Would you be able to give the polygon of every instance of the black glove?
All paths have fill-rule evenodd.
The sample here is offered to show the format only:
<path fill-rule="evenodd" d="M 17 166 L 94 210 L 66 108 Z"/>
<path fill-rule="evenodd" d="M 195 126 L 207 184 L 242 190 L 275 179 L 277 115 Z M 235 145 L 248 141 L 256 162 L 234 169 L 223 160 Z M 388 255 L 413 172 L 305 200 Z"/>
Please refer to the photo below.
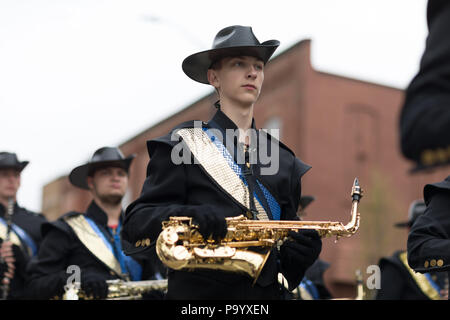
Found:
<path fill-rule="evenodd" d="M 108 292 L 108 288 L 105 277 L 97 273 L 91 272 L 81 271 L 81 288 L 85 294 L 87 298 L 100 299 L 106 299 Z"/>
<path fill-rule="evenodd" d="M 281 270 L 283 274 L 289 282 L 289 289 L 290 291 L 297 287 L 304 276 L 306 271 L 314 262 L 318 257 L 322 248 L 322 242 L 320 237 L 316 230 L 305 229 L 297 232 L 290 231 L 289 235 L 292 239 L 288 239 L 280 248 L 280 256 Z"/>
<path fill-rule="evenodd" d="M 191 207 L 185 211 L 185 214 L 193 218 L 193 222 L 199 226 L 199 231 L 204 239 L 208 239 L 211 234 L 213 239 L 218 240 L 224 238 L 227 232 L 227 226 L 225 216 L 219 209 L 212 206 L 204 205 L 205 206 Z"/>

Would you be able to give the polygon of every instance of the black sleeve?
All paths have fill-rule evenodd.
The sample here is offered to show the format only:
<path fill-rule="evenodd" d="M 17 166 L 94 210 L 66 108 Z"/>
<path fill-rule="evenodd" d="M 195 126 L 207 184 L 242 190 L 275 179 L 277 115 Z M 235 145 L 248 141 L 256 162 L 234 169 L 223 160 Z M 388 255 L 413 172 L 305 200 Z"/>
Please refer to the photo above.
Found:
<path fill-rule="evenodd" d="M 124 252 L 129 255 L 137 257 L 144 254 L 149 249 L 153 249 L 157 239 L 162 229 L 162 222 L 168 220 L 170 216 L 193 216 L 197 212 L 211 212 L 215 210 L 209 205 L 187 205 L 187 195 L 188 189 L 185 168 L 185 164 L 174 164 L 171 158 L 172 146 L 165 143 L 158 142 L 148 146 L 149 150 L 150 160 L 147 171 L 147 177 L 144 183 L 140 197 L 130 204 L 127 208 L 124 214 L 124 222 L 122 232 L 122 241 Z M 139 240 L 150 239 L 150 246 L 139 246 Z"/>
<path fill-rule="evenodd" d="M 400 269 L 391 263 L 385 263 L 380 265 L 381 273 L 381 278 L 380 289 L 377 290 L 376 295 L 376 300 L 398 300 L 402 299 L 404 288 L 403 274 Z"/>
<path fill-rule="evenodd" d="M 28 266 L 28 271 L 30 275 L 27 287 L 27 296 L 32 299 L 50 299 L 56 296 L 61 297 L 64 293 L 64 287 L 69 274 L 66 273 L 67 262 L 73 240 L 68 234 L 56 228 L 52 228 L 43 239 L 37 256 L 31 260 Z"/>
<path fill-rule="evenodd" d="M 301 184 L 301 177 L 310 167 L 306 167 L 299 159 L 295 158 L 292 166 L 291 181 L 289 190 L 290 194 L 288 196 L 289 201 L 283 206 L 282 211 L 282 220 L 298 220 L 297 212 L 300 201 L 302 189 Z"/>
<path fill-rule="evenodd" d="M 450 270 L 450 190 L 442 190 L 439 192 L 435 192 L 428 204 L 427 208 L 423 215 L 419 216 L 413 225 L 408 236 L 407 248 L 408 250 L 408 263 L 415 271 L 423 273 L 435 270 L 444 271 Z"/>
<path fill-rule="evenodd" d="M 405 157 L 420 163 L 432 166 L 441 162 L 450 163 L 450 157 L 443 157 L 436 153 L 428 153 L 428 157 L 421 153 L 426 150 L 434 150 L 445 149 L 450 146 L 450 136 L 449 132 L 450 124 L 450 41 L 448 36 L 450 28 L 450 2 L 446 0 L 430 0 L 428 4 L 428 18 L 429 34 L 427 38 L 425 51 L 422 57 L 418 74 L 413 78 L 406 91 L 405 99 L 400 118 L 400 126 L 401 148 Z"/>
<path fill-rule="evenodd" d="M 161 230 L 163 221 L 168 220 L 168 216 L 174 216 L 179 214 L 185 201 L 185 174 L 183 165 L 175 165 L 171 160 L 171 146 L 163 143 L 158 143 L 153 149 L 147 171 L 147 177 L 144 183 L 140 197 L 129 205 L 125 211 L 124 222 L 122 232 L 123 245 L 124 251 L 128 254 L 132 254 L 149 248 L 136 247 L 134 244 L 139 240 L 150 238 L 153 246 Z"/>

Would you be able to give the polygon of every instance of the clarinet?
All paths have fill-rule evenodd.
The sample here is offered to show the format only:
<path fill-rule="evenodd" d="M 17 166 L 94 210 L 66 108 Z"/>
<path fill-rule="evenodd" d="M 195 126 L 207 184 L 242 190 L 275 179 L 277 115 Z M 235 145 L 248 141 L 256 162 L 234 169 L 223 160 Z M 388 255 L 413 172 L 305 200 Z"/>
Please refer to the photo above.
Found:
<path fill-rule="evenodd" d="M 12 227 L 12 219 L 14 208 L 14 199 L 9 197 L 6 217 L 7 227 L 7 231 L 6 236 L 4 240 L 4 242 L 8 242 L 10 239 L 10 234 Z M 9 283 L 3 283 L 2 290 L 2 299 L 6 301 L 9 291 Z M 10 279 L 6 276 L 4 276 L 3 281 L 8 279 L 9 281 L 12 279 Z"/>

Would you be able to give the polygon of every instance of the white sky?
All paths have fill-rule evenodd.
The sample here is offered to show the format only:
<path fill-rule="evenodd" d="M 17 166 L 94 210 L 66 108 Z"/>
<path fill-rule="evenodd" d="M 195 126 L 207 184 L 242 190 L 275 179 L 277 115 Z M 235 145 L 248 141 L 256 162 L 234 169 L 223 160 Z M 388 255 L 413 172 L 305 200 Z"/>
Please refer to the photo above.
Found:
<path fill-rule="evenodd" d="M 253 1 L 231 0 L 221 1 L 205 0 L 177 1 L 141 0 L 0 0 L 0 151 L 16 152 L 21 160 L 29 160 L 30 164 L 22 173 L 22 185 L 18 195 L 19 203 L 32 210 L 40 211 L 43 185 L 67 173 L 74 167 L 87 161 L 95 150 L 103 146 L 117 146 L 138 133 L 211 92 L 209 87 L 190 80 L 181 70 L 182 60 L 190 54 L 210 48 L 215 34 L 224 27 L 236 24 L 250 25 L 260 41 L 276 39 L 282 42 L 275 56 L 302 39 L 312 38 L 312 66 L 318 70 L 404 89 L 417 70 L 427 34 L 426 21 L 426 0 L 309 0 Z"/>

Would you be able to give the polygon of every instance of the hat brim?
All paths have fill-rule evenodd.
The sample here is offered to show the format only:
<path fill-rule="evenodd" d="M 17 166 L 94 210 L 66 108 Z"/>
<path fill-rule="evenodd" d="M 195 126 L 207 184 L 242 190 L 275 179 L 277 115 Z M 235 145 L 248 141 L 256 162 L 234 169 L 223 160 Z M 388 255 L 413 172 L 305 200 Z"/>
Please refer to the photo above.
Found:
<path fill-rule="evenodd" d="M 268 40 L 257 46 L 241 46 L 231 47 L 212 49 L 193 54 L 184 59 L 182 64 L 182 68 L 186 75 L 192 79 L 201 83 L 208 84 L 207 72 L 213 63 L 225 57 L 236 56 L 253 56 L 259 58 L 266 64 L 280 43 L 278 40 Z"/>
<path fill-rule="evenodd" d="M 29 163 L 29 161 L 23 161 L 16 164 L 0 166 L 0 169 L 16 169 L 20 171 L 21 172 Z"/>
<path fill-rule="evenodd" d="M 299 203 L 302 209 L 304 209 L 311 203 L 315 200 L 315 197 L 311 196 L 302 196 L 300 199 L 300 203 Z"/>
<path fill-rule="evenodd" d="M 122 164 L 124 169 L 128 172 L 131 163 L 135 156 L 132 155 L 123 160 L 100 161 L 98 162 L 81 165 L 73 169 L 69 175 L 69 180 L 71 184 L 82 189 L 89 190 L 89 187 L 87 183 L 87 178 L 90 172 L 89 172 L 92 166 L 104 166 L 109 164 L 114 165 L 118 163 Z"/>
<path fill-rule="evenodd" d="M 411 226 L 411 223 L 408 221 L 404 221 L 406 222 L 401 222 L 394 224 L 395 227 L 400 228 L 406 228 Z"/>
<path fill-rule="evenodd" d="M 441 168 L 441 167 L 450 166 L 450 161 L 446 162 L 438 163 L 431 165 L 426 165 L 419 163 L 415 163 L 417 164 L 413 167 L 409 169 L 409 173 L 412 174 L 422 173 L 428 171 L 433 171 L 433 170 Z"/>

